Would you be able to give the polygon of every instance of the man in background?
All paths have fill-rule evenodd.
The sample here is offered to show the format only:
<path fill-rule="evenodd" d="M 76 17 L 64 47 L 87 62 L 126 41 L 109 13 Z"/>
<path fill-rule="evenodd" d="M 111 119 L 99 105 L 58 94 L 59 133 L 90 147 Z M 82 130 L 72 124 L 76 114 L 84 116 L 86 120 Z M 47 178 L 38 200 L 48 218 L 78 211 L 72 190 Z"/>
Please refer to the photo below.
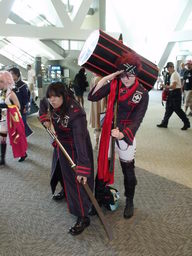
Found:
<path fill-rule="evenodd" d="M 27 68 L 28 71 L 27 76 L 28 84 L 31 95 L 31 97 L 34 101 L 35 99 L 35 90 L 36 78 L 34 69 L 31 68 L 33 67 L 29 64 L 28 63 Z"/>
<path fill-rule="evenodd" d="M 176 71 L 175 70 L 174 65 L 172 62 L 168 62 L 165 68 L 166 68 L 170 75 L 170 84 L 168 85 L 166 85 L 166 89 L 168 89 L 169 90 L 166 104 L 166 110 L 164 116 L 164 117 L 161 123 L 157 125 L 157 127 L 162 128 L 167 128 L 169 120 L 173 113 L 174 112 L 176 113 L 178 117 L 182 120 L 184 125 L 183 126 L 181 129 L 182 130 L 188 130 L 186 129 L 190 128 L 190 124 L 189 120 L 184 112 L 181 107 L 181 98 L 182 100 L 181 93 L 181 80 L 178 72 Z"/>
<path fill-rule="evenodd" d="M 185 107 L 185 112 L 187 115 L 188 106 L 190 109 L 190 111 L 188 115 L 191 116 L 192 116 L 192 60 L 188 60 L 186 64 L 184 64 L 188 67 L 187 68 L 183 76 L 183 85 L 184 93 L 185 103 L 184 101 Z"/>

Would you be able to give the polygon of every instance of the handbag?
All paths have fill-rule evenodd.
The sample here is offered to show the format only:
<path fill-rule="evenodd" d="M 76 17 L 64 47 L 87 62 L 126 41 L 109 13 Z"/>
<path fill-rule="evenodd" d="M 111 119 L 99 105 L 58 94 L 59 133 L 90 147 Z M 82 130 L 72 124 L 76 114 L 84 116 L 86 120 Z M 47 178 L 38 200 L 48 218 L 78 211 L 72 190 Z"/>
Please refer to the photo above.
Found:
<path fill-rule="evenodd" d="M 168 96 L 169 90 L 165 89 L 162 91 L 162 104 L 164 107 L 164 102 L 163 104 L 164 100 L 166 103 Z"/>

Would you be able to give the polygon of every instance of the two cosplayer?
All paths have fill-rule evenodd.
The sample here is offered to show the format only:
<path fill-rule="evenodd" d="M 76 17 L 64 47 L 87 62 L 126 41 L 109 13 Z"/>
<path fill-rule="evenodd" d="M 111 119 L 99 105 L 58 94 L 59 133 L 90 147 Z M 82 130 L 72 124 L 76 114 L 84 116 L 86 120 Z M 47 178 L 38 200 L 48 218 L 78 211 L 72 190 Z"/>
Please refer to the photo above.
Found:
<path fill-rule="evenodd" d="M 5 165 L 5 159 L 7 144 L 7 135 L 9 136 L 9 140 L 12 147 L 13 154 L 14 158 L 18 158 L 22 159 L 25 158 L 27 149 L 27 142 L 25 134 L 25 127 L 19 110 L 20 108 L 20 104 L 18 99 L 16 95 L 13 90 L 14 82 L 11 73 L 7 71 L 0 71 L 0 165 Z"/>
<path fill-rule="evenodd" d="M 106 114 L 101 136 L 98 157 L 98 167 L 95 185 L 95 196 L 100 206 L 106 203 L 99 197 L 100 189 L 114 183 L 114 170 L 110 173 L 109 166 L 111 137 L 115 138 L 115 150 L 118 154 L 124 178 L 124 185 L 126 201 L 124 212 L 124 217 L 129 218 L 133 216 L 134 212 L 134 207 L 133 200 L 135 192 L 135 187 L 137 183 L 134 163 L 136 144 L 135 135 L 144 117 L 148 104 L 148 91 L 138 82 L 137 75 L 141 65 L 139 57 L 131 53 L 131 56 L 125 55 L 117 61 L 118 71 L 102 78 L 95 87 L 93 87 L 88 96 L 88 100 L 93 101 L 97 101 L 108 95 L 108 102 Z M 57 82 L 51 84 L 48 88 L 46 96 L 40 103 L 40 121 L 47 127 L 53 130 L 71 158 L 76 164 L 76 173 L 72 171 L 71 167 L 67 160 L 57 145 L 55 145 L 53 156 L 51 178 L 51 187 L 54 195 L 58 181 L 62 184 L 70 213 L 77 216 L 77 221 L 68 231 L 73 235 L 80 234 L 90 223 L 89 213 L 94 214 L 94 209 L 80 181 L 88 184 L 92 191 L 94 187 L 94 167 L 91 140 L 87 128 L 86 114 L 78 103 L 62 83 Z M 117 126 L 112 128 L 114 113 L 114 103 L 117 97 Z"/>

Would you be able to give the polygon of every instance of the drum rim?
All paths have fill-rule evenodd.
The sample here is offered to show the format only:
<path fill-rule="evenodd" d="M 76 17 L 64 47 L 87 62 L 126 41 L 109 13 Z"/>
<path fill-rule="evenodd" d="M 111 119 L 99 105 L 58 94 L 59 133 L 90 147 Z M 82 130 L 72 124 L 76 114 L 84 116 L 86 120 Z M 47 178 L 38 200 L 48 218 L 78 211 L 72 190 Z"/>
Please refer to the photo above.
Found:
<path fill-rule="evenodd" d="M 83 66 L 89 59 L 93 53 L 98 43 L 100 35 L 100 30 L 98 29 L 99 30 L 94 30 L 89 36 L 86 40 L 83 46 L 79 56 L 78 59 L 78 65 Z M 90 52 L 89 54 L 85 59 L 84 55 L 86 54 L 84 53 L 88 51 L 89 50 Z M 92 46 L 90 46 L 90 42 L 92 41 Z M 89 43 L 89 48 L 88 46 Z M 94 42 L 93 40 L 94 38 Z M 83 62 L 82 60 L 83 58 Z"/>

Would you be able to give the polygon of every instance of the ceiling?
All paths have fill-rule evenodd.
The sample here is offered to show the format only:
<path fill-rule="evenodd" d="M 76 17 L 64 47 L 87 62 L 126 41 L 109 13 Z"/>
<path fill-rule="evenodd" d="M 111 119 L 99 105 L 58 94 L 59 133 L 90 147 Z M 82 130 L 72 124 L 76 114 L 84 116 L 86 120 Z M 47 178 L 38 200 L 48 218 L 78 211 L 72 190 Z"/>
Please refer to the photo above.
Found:
<path fill-rule="evenodd" d="M 28 64 L 34 62 L 36 56 L 41 56 L 44 62 L 48 61 L 55 61 L 66 60 L 67 64 L 70 58 L 74 61 L 77 57 L 85 41 L 91 32 L 96 29 L 101 28 L 110 33 L 118 34 L 122 32 L 124 43 L 145 57 L 162 67 L 168 59 L 177 57 L 188 58 L 192 57 L 192 0 L 163 0 L 159 1 L 149 0 L 142 1 L 138 0 L 70 0 L 0 0 L 0 65 L 15 64 L 23 68 Z M 105 11 L 102 10 L 105 2 Z M 101 24 L 106 24 L 102 28 Z"/>

